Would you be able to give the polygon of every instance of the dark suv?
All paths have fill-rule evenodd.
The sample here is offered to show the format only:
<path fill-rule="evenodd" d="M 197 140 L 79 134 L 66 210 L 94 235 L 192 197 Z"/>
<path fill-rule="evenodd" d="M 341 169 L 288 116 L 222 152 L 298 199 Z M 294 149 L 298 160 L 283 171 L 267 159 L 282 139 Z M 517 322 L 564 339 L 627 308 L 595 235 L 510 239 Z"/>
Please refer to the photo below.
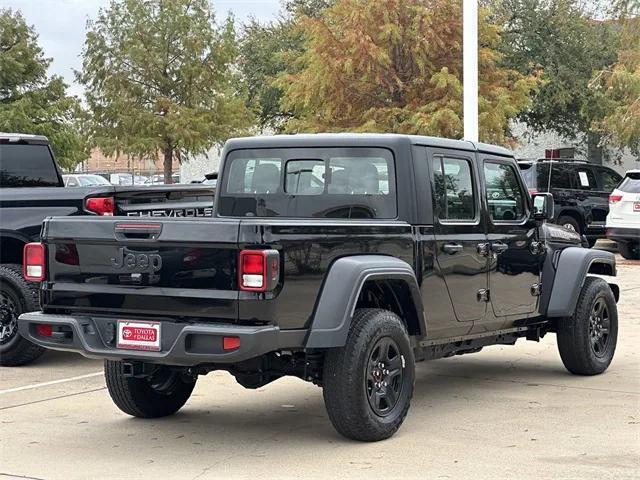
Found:
<path fill-rule="evenodd" d="M 106 385 L 117 407 L 132 416 L 151 418 L 173 414 L 187 402 L 199 375 L 220 369 L 230 372 L 245 388 L 258 388 L 289 374 L 322 386 L 329 418 L 339 432 L 350 438 L 369 441 L 387 438 L 399 428 L 409 409 L 415 379 L 414 362 L 477 352 L 489 345 L 513 345 L 520 337 L 536 341 L 549 332 L 556 333 L 560 355 L 569 372 L 589 376 L 606 371 L 616 347 L 618 286 L 590 274 L 616 275 L 614 254 L 582 247 L 577 233 L 544 222 L 552 216 L 551 194 L 528 195 L 511 152 L 495 146 L 421 136 L 337 134 L 333 135 L 290 135 L 229 140 L 223 150 L 213 218 L 171 218 L 59 217 L 44 220 L 41 242 L 26 246 L 25 273 L 41 280 L 41 312 L 20 315 L 20 333 L 39 345 L 105 359 Z"/>
<path fill-rule="evenodd" d="M 591 164 L 584 160 L 566 159 L 540 159 L 533 161 L 518 161 L 519 166 L 530 193 L 548 192 L 553 194 L 555 207 L 552 222 L 573 230 L 580 234 L 585 235 L 592 246 L 598 238 L 605 238 L 605 221 L 609 210 L 608 199 L 610 193 L 620 182 L 622 178 L 618 173 L 607 167 Z"/>

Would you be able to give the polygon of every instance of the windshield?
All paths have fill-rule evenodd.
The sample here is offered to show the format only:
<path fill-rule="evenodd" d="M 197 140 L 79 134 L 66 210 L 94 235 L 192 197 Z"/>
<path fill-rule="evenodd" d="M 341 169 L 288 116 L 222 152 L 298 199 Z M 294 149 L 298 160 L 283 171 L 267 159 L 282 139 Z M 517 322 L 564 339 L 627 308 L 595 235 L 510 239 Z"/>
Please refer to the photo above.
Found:
<path fill-rule="evenodd" d="M 230 152 L 226 160 L 224 172 L 225 178 L 220 198 L 219 213 L 224 216 L 266 216 L 345 218 L 396 218 L 395 172 L 393 155 L 389 150 L 381 148 L 327 148 L 319 149 L 285 148 L 280 149 L 240 150 Z"/>

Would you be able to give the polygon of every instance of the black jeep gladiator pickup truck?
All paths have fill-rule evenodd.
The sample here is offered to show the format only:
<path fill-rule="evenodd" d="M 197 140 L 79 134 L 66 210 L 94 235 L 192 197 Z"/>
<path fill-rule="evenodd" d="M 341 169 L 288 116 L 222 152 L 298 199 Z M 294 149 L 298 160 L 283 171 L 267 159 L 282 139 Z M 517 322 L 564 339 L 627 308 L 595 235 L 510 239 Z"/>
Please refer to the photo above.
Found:
<path fill-rule="evenodd" d="M 23 280 L 21 264 L 24 244 L 38 240 L 43 220 L 47 216 L 104 215 L 149 216 L 183 215 L 194 216 L 211 216 L 214 188 L 187 186 L 121 187 L 104 186 L 81 188 L 64 188 L 63 180 L 46 137 L 37 135 L 0 133 L 0 365 L 7 366 L 22 365 L 40 356 L 44 349 L 25 340 L 17 334 L 17 318 L 20 313 L 39 309 L 38 302 L 37 284 Z"/>
<path fill-rule="evenodd" d="M 577 233 L 543 222 L 553 214 L 550 193 L 529 196 L 511 151 L 489 145 L 419 136 L 371 134 L 320 134 L 232 139 L 225 144 L 213 219 L 48 218 L 42 226 L 42 243 L 26 246 L 25 273 L 41 278 L 41 312 L 23 314 L 19 320 L 20 333 L 41 346 L 105 359 L 106 382 L 112 399 L 121 410 L 136 417 L 159 417 L 177 412 L 189 398 L 199 375 L 226 369 L 246 388 L 257 388 L 288 374 L 321 385 L 330 421 L 343 436 L 366 441 L 385 439 L 397 431 L 407 414 L 414 387 L 414 362 L 474 352 L 493 344 L 514 344 L 520 337 L 536 341 L 549 332 L 556 332 L 561 359 L 570 372 L 587 376 L 603 372 L 611 362 L 616 344 L 618 287 L 590 274 L 616 275 L 614 255 L 583 247 Z"/>

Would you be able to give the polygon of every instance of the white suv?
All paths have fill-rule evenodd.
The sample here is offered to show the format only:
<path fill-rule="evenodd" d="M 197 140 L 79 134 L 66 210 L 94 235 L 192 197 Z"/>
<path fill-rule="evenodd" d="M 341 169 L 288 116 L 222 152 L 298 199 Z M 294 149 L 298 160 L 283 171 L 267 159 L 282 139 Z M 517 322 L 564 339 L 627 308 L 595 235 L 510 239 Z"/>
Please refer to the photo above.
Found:
<path fill-rule="evenodd" d="M 617 242 L 620 253 L 625 259 L 640 259 L 640 170 L 629 170 L 618 187 L 609 195 L 609 212 L 606 219 L 606 234 L 608 238 Z"/>

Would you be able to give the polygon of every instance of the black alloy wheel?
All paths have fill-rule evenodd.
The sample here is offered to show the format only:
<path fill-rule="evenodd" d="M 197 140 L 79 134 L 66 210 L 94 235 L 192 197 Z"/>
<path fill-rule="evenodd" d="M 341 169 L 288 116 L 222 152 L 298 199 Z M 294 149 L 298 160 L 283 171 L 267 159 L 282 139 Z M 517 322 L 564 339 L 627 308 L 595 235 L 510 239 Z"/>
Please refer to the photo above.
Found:
<path fill-rule="evenodd" d="M 17 318 L 19 314 L 19 310 L 18 307 L 19 303 L 17 299 L 13 297 L 10 292 L 4 289 L 0 289 L 0 345 L 8 343 L 9 341 L 13 339 L 17 332 Z"/>
<path fill-rule="evenodd" d="M 396 405 L 402 392 L 403 380 L 403 366 L 404 361 L 397 343 L 391 337 L 382 337 L 372 348 L 367 366 L 366 385 L 367 398 L 372 409 L 377 415 L 383 417 L 389 414 Z"/>
<path fill-rule="evenodd" d="M 610 337 L 610 317 L 607 305 L 603 297 L 598 297 L 594 303 L 592 309 L 589 319 L 589 335 L 593 352 L 599 359 L 605 356 L 608 350 L 608 344 Z"/>

